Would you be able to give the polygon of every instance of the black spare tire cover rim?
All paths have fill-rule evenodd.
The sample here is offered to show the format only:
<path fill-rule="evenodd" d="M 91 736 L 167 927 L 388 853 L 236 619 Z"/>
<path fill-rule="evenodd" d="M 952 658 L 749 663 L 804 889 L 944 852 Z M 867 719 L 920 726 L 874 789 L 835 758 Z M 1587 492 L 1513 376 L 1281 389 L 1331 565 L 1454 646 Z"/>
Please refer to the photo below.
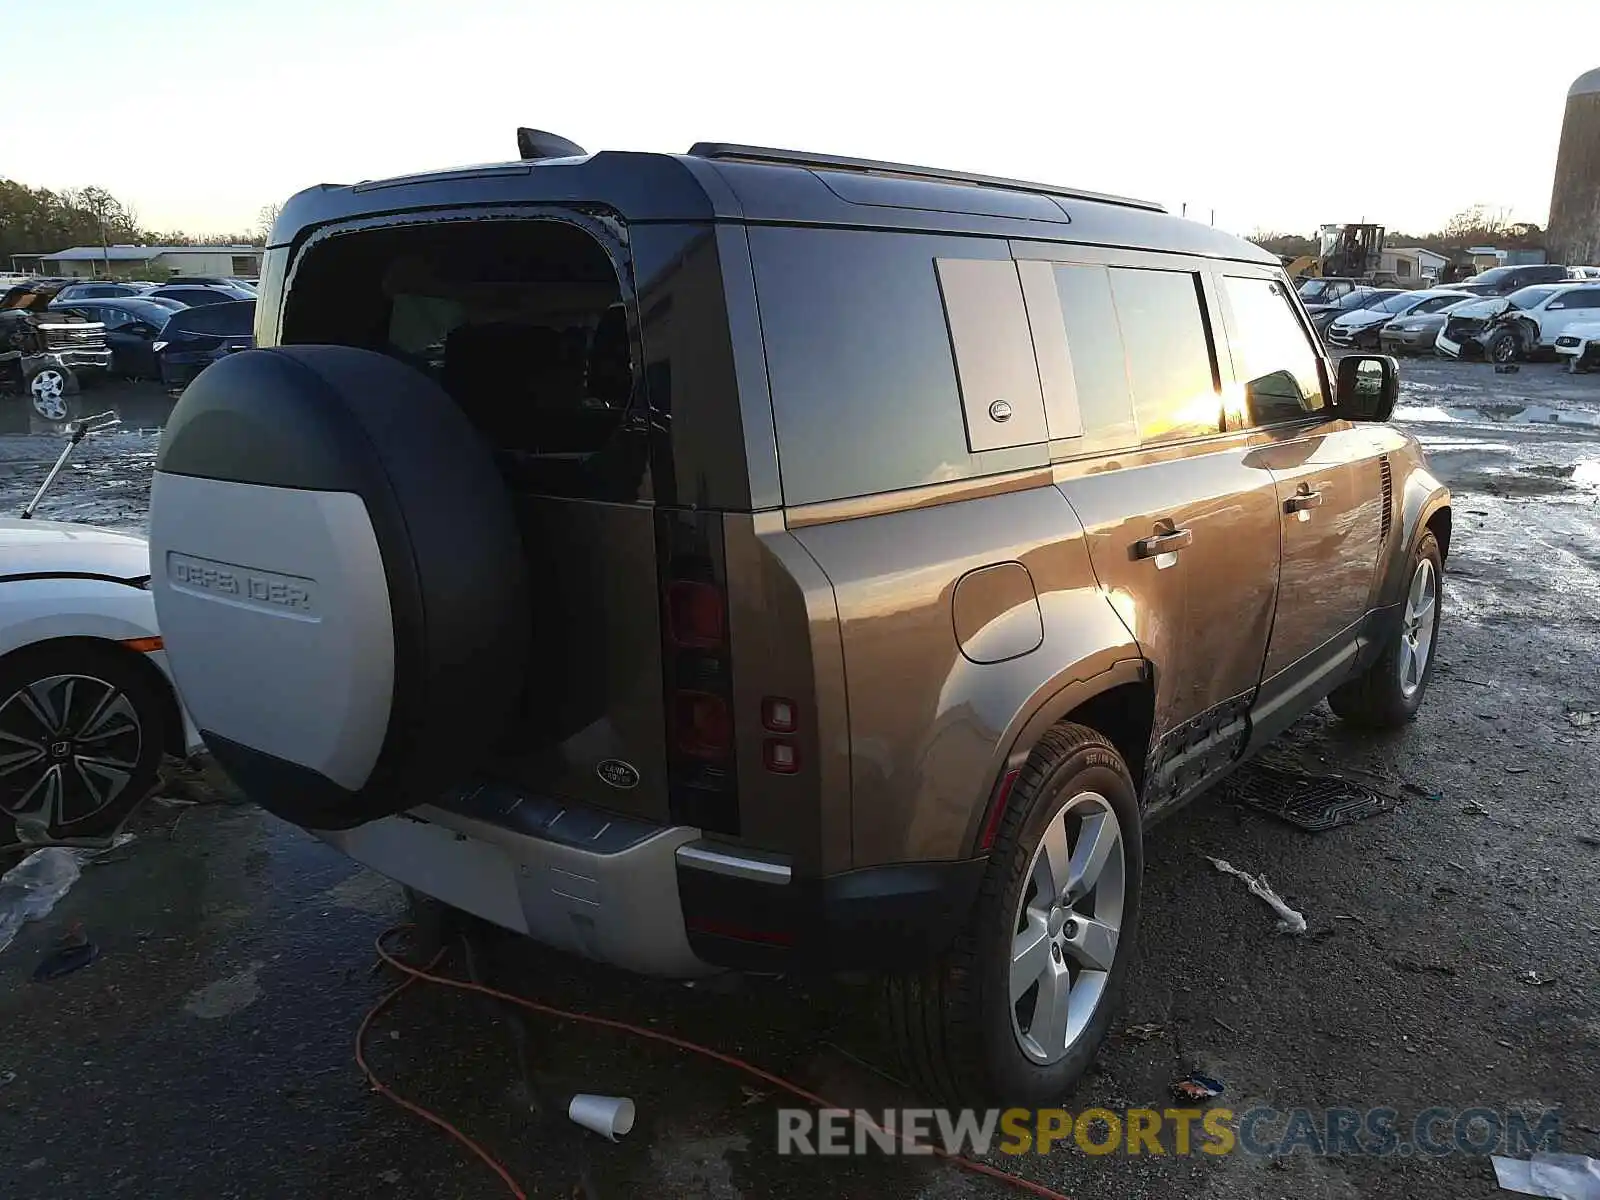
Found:
<path fill-rule="evenodd" d="M 527 564 L 510 499 L 485 443 L 446 393 L 414 368 L 373 352 L 338 346 L 297 346 L 240 352 L 214 364 L 187 389 L 170 416 L 158 455 L 151 507 L 152 584 L 169 659 L 182 694 L 209 748 L 250 797 L 284 818 L 314 828 L 346 828 L 426 802 L 463 775 L 501 732 L 525 683 L 529 642 Z"/>

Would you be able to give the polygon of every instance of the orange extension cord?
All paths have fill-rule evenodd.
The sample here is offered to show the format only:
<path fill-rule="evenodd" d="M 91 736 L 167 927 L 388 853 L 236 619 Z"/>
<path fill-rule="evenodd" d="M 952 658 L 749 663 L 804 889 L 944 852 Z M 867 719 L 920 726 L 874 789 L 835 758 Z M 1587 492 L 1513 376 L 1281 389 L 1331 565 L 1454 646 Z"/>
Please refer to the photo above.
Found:
<path fill-rule="evenodd" d="M 414 984 L 423 982 L 491 997 L 540 1015 L 620 1031 L 710 1059 L 747 1074 L 821 1109 L 841 1108 L 786 1079 L 770 1073 L 739 1058 L 681 1038 L 619 1020 L 554 1007 L 474 982 L 436 974 L 432 970 L 443 956 L 442 950 L 423 968 L 398 959 L 385 945 L 387 939 L 408 927 L 398 925 L 383 932 L 375 941 L 377 956 L 407 978 L 381 998 L 362 1019 L 355 1037 L 355 1060 L 375 1091 L 454 1138 L 496 1173 L 516 1200 L 527 1200 L 527 1196 L 504 1167 L 486 1149 L 442 1117 L 398 1094 L 377 1077 L 363 1055 L 365 1038 L 373 1020 Z M 971 1172 L 997 1180 L 1043 1200 L 1072 1200 L 1067 1196 L 1042 1185 L 967 1157 L 930 1145 L 918 1147 Z M 863 1115 L 858 1118 L 883 1135 L 889 1133 Z"/>

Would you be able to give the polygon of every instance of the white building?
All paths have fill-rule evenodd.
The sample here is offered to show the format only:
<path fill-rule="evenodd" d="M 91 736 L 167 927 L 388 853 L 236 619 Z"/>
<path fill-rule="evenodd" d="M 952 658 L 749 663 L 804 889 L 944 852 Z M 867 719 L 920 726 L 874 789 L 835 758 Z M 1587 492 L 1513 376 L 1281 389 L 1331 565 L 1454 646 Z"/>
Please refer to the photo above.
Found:
<path fill-rule="evenodd" d="M 91 278 L 118 277 L 158 282 L 176 276 L 259 277 L 262 248 L 249 245 L 191 246 L 148 246 L 114 245 L 109 247 L 80 246 L 41 256 L 39 272 L 51 276 Z"/>
<path fill-rule="evenodd" d="M 1448 261 L 1446 256 L 1422 247 L 1388 247 L 1381 253 L 1380 272 L 1390 274 L 1403 284 L 1430 285 L 1437 283 Z"/>

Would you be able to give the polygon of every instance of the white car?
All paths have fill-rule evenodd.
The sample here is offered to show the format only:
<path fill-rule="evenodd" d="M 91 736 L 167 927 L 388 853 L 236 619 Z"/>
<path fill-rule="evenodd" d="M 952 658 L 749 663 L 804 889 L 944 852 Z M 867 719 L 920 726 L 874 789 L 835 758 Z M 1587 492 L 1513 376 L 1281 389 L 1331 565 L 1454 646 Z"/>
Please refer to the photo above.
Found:
<path fill-rule="evenodd" d="M 1329 343 L 1339 346 L 1378 348 L 1381 330 L 1390 322 L 1406 316 L 1434 313 L 1471 298 L 1470 294 L 1448 289 L 1428 289 L 1401 293 L 1382 300 L 1368 308 L 1356 309 L 1336 318 L 1328 327 L 1326 337 Z"/>
<path fill-rule="evenodd" d="M 9 818 L 29 841 L 55 841 L 101 837 L 115 830 L 153 785 L 164 752 L 182 756 L 201 745 L 174 692 L 149 587 L 149 549 L 142 538 L 82 525 L 35 520 L 25 516 L 0 520 L 0 820 Z M 46 486 L 52 481 L 86 427 L 78 424 Z"/>
<path fill-rule="evenodd" d="M 1593 321 L 1579 322 L 1568 325 L 1556 339 L 1554 348 L 1557 354 L 1567 359 L 1569 370 L 1575 373 L 1600 369 L 1600 317 Z"/>
<path fill-rule="evenodd" d="M 1525 287 L 1505 297 L 1490 297 L 1452 310 L 1434 345 L 1438 353 L 1453 358 L 1481 355 L 1497 362 L 1511 362 L 1539 351 L 1556 350 L 1556 343 L 1570 325 L 1600 318 L 1600 281 L 1570 284 L 1538 284 Z"/>

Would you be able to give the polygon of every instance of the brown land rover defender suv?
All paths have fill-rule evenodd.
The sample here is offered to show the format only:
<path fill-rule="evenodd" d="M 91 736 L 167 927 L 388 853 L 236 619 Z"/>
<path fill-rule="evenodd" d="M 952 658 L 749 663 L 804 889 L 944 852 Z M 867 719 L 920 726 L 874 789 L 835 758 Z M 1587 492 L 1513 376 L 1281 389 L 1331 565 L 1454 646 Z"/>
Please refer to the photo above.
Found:
<path fill-rule="evenodd" d="M 260 804 L 414 888 L 556 947 L 652 975 L 686 977 L 722 968 L 881 970 L 887 1012 L 920 1082 L 952 1099 L 1055 1102 L 1087 1064 L 1112 1019 L 1141 904 L 1141 832 L 1154 817 L 1206 789 L 1324 697 L 1350 722 L 1394 727 L 1414 715 L 1430 679 L 1452 512 L 1413 439 L 1385 424 L 1399 386 L 1391 358 L 1326 358 L 1279 263 L 1255 246 L 1135 200 L 921 168 L 707 143 L 683 155 L 597 153 L 525 130 L 520 162 L 300 192 L 283 210 L 264 262 L 255 349 L 216 362 L 190 386 L 167 424 L 152 493 L 152 586 L 183 700 L 224 768 Z"/>

